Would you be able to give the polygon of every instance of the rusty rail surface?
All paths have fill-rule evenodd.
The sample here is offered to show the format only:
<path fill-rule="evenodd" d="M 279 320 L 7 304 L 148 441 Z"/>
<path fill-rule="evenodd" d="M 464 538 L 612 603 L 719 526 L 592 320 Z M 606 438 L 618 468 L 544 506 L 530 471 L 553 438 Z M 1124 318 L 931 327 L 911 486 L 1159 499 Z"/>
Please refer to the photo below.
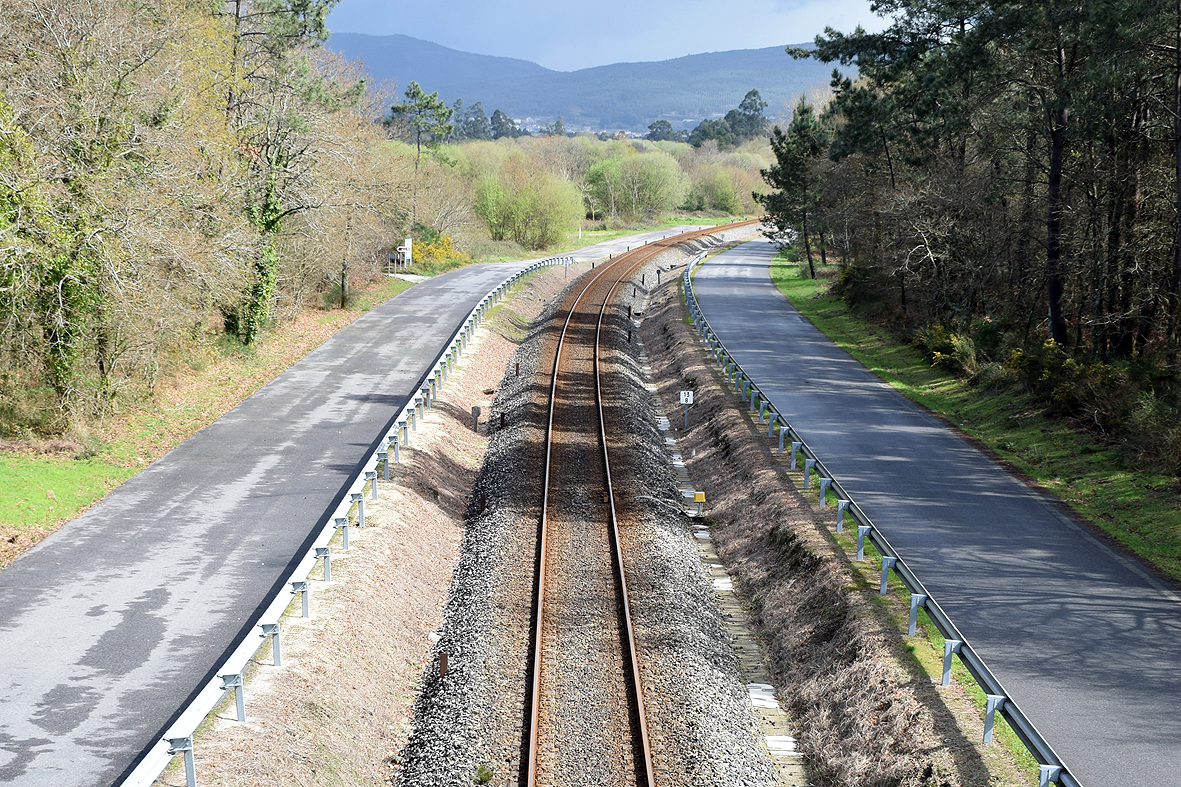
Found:
<path fill-rule="evenodd" d="M 530 686 L 527 700 L 529 718 L 526 785 L 538 786 L 539 725 L 542 684 L 541 665 L 546 628 L 544 618 L 549 508 L 550 502 L 554 416 L 562 367 L 563 351 L 572 319 L 582 304 L 584 312 L 593 310 L 593 303 L 588 310 L 582 301 L 593 288 L 611 282 L 599 308 L 596 319 L 593 358 L 598 435 L 605 470 L 604 490 L 609 508 L 608 536 L 614 555 L 614 564 L 628 651 L 623 655 L 630 681 L 631 710 L 638 721 L 638 729 L 633 729 L 638 749 L 642 751 L 642 763 L 636 763 L 636 784 L 654 787 L 655 781 L 640 679 L 640 667 L 625 578 L 623 556 L 618 537 L 615 494 L 613 489 L 604 413 L 600 363 L 603 324 L 613 293 L 634 271 L 655 256 L 684 242 L 753 223 L 740 222 L 734 224 L 681 234 L 644 245 L 618 256 L 593 274 L 572 303 L 559 335 L 550 383 L 549 410 L 545 441 L 545 460 L 536 573 Z"/>

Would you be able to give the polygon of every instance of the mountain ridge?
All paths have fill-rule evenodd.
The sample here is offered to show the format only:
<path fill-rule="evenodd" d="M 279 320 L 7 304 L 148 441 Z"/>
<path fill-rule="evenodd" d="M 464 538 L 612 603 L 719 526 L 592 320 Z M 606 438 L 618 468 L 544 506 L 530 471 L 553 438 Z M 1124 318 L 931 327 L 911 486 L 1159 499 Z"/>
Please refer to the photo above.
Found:
<path fill-rule="evenodd" d="M 794 61 L 779 47 L 693 54 L 667 60 L 609 64 L 568 72 L 554 71 L 527 60 L 470 53 L 399 34 L 381 36 L 353 33 L 334 33 L 325 46 L 352 60 L 361 60 L 374 78 L 396 82 L 400 90 L 414 80 L 429 92 L 437 91 L 448 105 L 461 98 L 467 106 L 480 100 L 489 116 L 497 108 L 516 118 L 553 122 L 560 114 L 568 130 L 620 129 L 642 132 L 653 120 L 668 119 L 675 128 L 692 128 L 705 117 L 720 116 L 738 104 L 749 89 L 758 88 L 773 116 L 795 104 L 801 94 L 827 86 L 832 67 L 810 60 Z"/>

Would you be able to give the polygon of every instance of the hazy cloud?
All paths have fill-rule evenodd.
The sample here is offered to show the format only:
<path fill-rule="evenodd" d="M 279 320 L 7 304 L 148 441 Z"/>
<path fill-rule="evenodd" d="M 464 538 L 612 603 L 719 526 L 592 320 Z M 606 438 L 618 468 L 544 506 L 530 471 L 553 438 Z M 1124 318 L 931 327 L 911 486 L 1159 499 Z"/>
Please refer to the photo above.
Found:
<path fill-rule="evenodd" d="M 871 30 L 880 30 L 884 23 L 869 11 L 869 0 L 603 0 L 578 5 L 547 0 L 454 0 L 442 3 L 409 2 L 405 0 L 342 0 L 328 20 L 333 31 L 382 35 L 400 33 L 466 51 L 532 60 L 548 68 L 565 71 L 617 62 L 661 60 L 703 52 L 766 47 L 810 41 L 827 26 L 846 31 L 860 24 Z"/>

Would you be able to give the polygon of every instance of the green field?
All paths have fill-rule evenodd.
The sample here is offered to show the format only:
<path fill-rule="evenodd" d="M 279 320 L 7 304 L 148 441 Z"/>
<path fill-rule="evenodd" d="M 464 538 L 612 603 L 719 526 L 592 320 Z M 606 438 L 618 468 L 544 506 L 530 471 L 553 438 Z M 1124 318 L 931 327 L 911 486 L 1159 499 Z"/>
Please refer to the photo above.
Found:
<path fill-rule="evenodd" d="M 928 362 L 918 349 L 903 343 L 881 327 L 857 317 L 840 299 L 828 294 L 828 278 L 812 280 L 800 275 L 799 266 L 781 253 L 772 268 L 772 280 L 798 310 L 818 328 L 870 370 L 905 395 L 948 421 L 1013 467 L 1062 500 L 1128 550 L 1142 557 L 1175 582 L 1181 582 L 1181 499 L 1176 478 L 1135 468 L 1119 451 L 1065 421 L 1044 416 L 1042 408 L 1015 384 L 992 390 L 982 390 Z"/>

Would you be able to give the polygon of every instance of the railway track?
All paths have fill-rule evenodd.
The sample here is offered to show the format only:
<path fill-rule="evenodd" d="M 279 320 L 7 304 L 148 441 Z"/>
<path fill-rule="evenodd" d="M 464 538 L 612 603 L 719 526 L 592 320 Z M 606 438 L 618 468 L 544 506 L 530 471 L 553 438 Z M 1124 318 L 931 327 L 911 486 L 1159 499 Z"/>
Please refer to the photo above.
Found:
<path fill-rule="evenodd" d="M 612 345 L 610 332 L 630 330 L 620 307 L 612 309 L 612 297 L 634 272 L 658 254 L 691 239 L 715 233 L 715 229 L 683 234 L 634 249 L 592 272 L 586 284 L 569 299 L 554 358 L 546 435 L 543 492 L 535 572 L 530 683 L 526 692 L 528 728 L 523 743 L 525 785 L 612 784 L 653 787 L 655 780 L 644 709 L 640 667 L 626 584 L 605 418 L 602 349 Z"/>

